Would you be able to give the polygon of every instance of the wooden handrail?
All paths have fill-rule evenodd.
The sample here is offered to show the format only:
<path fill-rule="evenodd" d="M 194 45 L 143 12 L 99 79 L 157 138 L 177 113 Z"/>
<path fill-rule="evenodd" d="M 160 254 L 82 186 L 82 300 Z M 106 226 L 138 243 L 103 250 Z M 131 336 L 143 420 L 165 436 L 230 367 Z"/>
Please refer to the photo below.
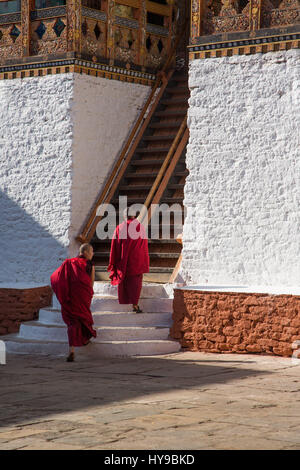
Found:
<path fill-rule="evenodd" d="M 154 205 L 159 204 L 161 198 L 163 194 L 172 175 L 178 161 L 188 141 L 189 135 L 189 130 L 186 126 L 187 120 L 185 119 L 185 128 L 184 133 L 182 137 L 170 164 L 167 170 L 164 174 L 164 176 L 158 188 L 152 201 L 151 200 L 151 205 L 148 211 L 148 225 L 155 211 Z M 183 121 L 182 125 L 184 124 Z"/>
<path fill-rule="evenodd" d="M 187 123 L 187 117 L 185 117 L 174 139 L 166 157 L 153 184 L 150 190 L 146 200 L 143 208 L 138 218 L 142 222 L 146 216 L 146 212 L 150 207 L 153 198 L 166 171 L 172 157 L 178 146 L 178 144 L 186 127 Z"/>

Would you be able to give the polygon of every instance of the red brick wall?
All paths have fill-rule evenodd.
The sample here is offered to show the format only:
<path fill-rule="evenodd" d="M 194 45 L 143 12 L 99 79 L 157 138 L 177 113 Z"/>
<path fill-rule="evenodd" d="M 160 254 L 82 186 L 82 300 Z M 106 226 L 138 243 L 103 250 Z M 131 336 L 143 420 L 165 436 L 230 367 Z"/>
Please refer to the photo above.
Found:
<path fill-rule="evenodd" d="M 43 287 L 23 289 L 0 288 L 0 335 L 4 335 L 10 333 L 19 332 L 19 327 L 21 322 L 37 319 L 39 310 L 41 308 L 51 305 L 52 297 L 52 290 L 48 285 Z"/>
<path fill-rule="evenodd" d="M 194 351 L 238 353 L 261 353 L 285 356 L 292 356 L 292 342 L 300 339 L 300 296 L 237 293 L 209 292 L 175 289 L 174 293 L 173 314 L 173 326 L 171 330 L 171 336 L 180 342 L 183 348 Z"/>

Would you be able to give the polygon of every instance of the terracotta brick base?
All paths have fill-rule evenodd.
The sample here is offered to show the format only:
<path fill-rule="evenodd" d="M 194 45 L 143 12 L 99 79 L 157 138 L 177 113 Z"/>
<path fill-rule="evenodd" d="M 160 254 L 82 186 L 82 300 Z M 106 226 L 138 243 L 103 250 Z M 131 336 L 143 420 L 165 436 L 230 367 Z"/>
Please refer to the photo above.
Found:
<path fill-rule="evenodd" d="M 292 356 L 292 342 L 300 339 L 300 296 L 288 295 L 272 295 L 255 293 L 251 294 L 245 293 L 210 292 L 191 290 L 176 289 L 174 293 L 172 337 L 180 342 L 183 348 L 194 351 L 234 353 L 260 353 L 284 356 Z"/>
<path fill-rule="evenodd" d="M 39 310 L 41 308 L 51 305 L 52 295 L 52 289 L 48 286 L 24 289 L 6 288 L 0 288 L 0 335 L 18 332 L 19 328 L 21 322 L 37 319 Z"/>

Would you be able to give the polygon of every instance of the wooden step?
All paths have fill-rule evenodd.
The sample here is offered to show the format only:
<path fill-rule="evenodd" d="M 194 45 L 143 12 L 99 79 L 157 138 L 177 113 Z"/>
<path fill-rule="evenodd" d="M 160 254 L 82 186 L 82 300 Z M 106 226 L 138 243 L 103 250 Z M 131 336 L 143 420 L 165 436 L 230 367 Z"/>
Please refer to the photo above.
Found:
<path fill-rule="evenodd" d="M 148 147 L 142 148 L 144 147 L 138 147 L 135 152 L 136 153 L 162 153 L 167 152 L 169 151 L 169 147 Z"/>
<path fill-rule="evenodd" d="M 180 255 L 180 253 L 178 252 L 170 253 L 150 252 L 149 254 L 150 258 L 173 258 L 175 259 L 179 257 Z M 94 253 L 95 262 L 96 260 L 97 259 L 109 259 L 110 253 L 111 252 L 98 252 Z"/>
<path fill-rule="evenodd" d="M 154 122 L 149 124 L 149 128 L 159 129 L 164 128 L 179 128 L 182 122 L 180 121 L 171 121 L 169 122 Z"/>
<path fill-rule="evenodd" d="M 182 177 L 183 176 L 187 176 L 189 175 L 189 171 L 187 170 L 183 171 L 179 171 L 174 173 L 174 176 L 178 176 Z"/>
<path fill-rule="evenodd" d="M 157 172 L 147 173 L 135 173 L 131 172 L 127 174 L 125 174 L 125 178 L 128 179 L 134 178 L 133 179 L 143 178 L 147 179 L 148 178 L 156 178 L 157 174 Z M 187 170 L 185 171 L 179 171 L 175 173 L 174 172 L 174 176 L 179 177 L 188 176 L 189 172 Z"/>
<path fill-rule="evenodd" d="M 161 199 L 160 203 L 165 203 L 169 204 L 176 203 L 182 204 L 183 202 L 183 197 L 179 198 L 177 197 L 171 198 L 173 197 L 163 197 L 165 198 Z"/>
<path fill-rule="evenodd" d="M 171 105 L 183 104 L 187 106 L 188 104 L 188 98 L 183 97 L 181 98 L 167 98 L 160 101 L 160 105 L 161 104 L 166 106 Z"/>
<path fill-rule="evenodd" d="M 152 184 L 147 184 L 149 185 L 144 184 L 146 185 L 137 185 L 129 186 L 131 185 L 121 186 L 120 185 L 119 190 L 126 191 L 141 191 L 150 190 L 152 186 Z"/>
<path fill-rule="evenodd" d="M 135 173 L 131 172 L 127 174 L 125 174 L 125 178 L 127 179 L 136 178 L 156 178 L 157 174 L 157 172 L 149 173 Z"/>
<path fill-rule="evenodd" d="M 171 87 L 172 86 L 168 87 L 167 86 L 166 93 L 176 94 L 176 93 L 180 94 L 184 93 L 189 94 L 189 90 L 188 87 L 183 87 L 181 86 Z"/>
<path fill-rule="evenodd" d="M 137 166 L 147 166 L 162 165 L 162 164 L 164 161 L 164 159 L 153 159 L 148 160 L 144 159 L 146 160 L 133 160 L 129 163 L 132 165 Z"/>
<path fill-rule="evenodd" d="M 167 185 L 167 189 L 182 189 L 184 188 L 184 184 L 183 183 L 181 184 L 169 184 Z"/>
<path fill-rule="evenodd" d="M 169 110 L 157 111 L 155 114 L 155 116 L 161 117 L 178 116 L 184 116 L 187 114 L 187 110 L 185 109 L 179 109 L 177 110 Z"/>
<path fill-rule="evenodd" d="M 176 73 L 172 75 L 171 81 L 173 81 L 174 80 L 178 82 L 184 82 L 188 84 L 188 74 L 183 74 L 177 75 Z"/>
<path fill-rule="evenodd" d="M 127 201 L 128 205 L 129 206 L 133 204 L 144 204 L 145 200 L 145 197 L 141 198 L 135 197 L 127 197 Z M 119 201 L 118 198 L 114 198 L 111 202 L 113 203 L 111 204 L 118 204 Z M 124 196 L 123 194 L 122 196 Z"/>
<path fill-rule="evenodd" d="M 143 140 L 148 141 L 171 141 L 175 139 L 176 135 L 177 134 L 171 134 L 167 135 L 157 135 L 145 136 L 144 135 Z"/>

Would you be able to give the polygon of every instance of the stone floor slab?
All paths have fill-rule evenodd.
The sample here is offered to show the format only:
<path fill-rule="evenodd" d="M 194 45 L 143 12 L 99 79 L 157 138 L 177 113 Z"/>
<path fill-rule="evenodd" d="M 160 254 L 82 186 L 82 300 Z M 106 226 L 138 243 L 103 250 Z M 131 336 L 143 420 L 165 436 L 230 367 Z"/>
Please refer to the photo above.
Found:
<path fill-rule="evenodd" d="M 46 356 L 41 359 L 37 356 L 7 355 L 7 365 L 0 365 L 0 383 L 2 398 L 0 405 L 0 450 L 22 449 L 27 450 L 102 449 L 106 450 L 223 449 L 300 449 L 300 365 L 293 364 L 291 359 L 253 355 L 208 354 L 187 352 L 169 355 L 150 357 L 100 359 L 96 361 L 82 360 L 69 364 L 62 358 Z"/>

